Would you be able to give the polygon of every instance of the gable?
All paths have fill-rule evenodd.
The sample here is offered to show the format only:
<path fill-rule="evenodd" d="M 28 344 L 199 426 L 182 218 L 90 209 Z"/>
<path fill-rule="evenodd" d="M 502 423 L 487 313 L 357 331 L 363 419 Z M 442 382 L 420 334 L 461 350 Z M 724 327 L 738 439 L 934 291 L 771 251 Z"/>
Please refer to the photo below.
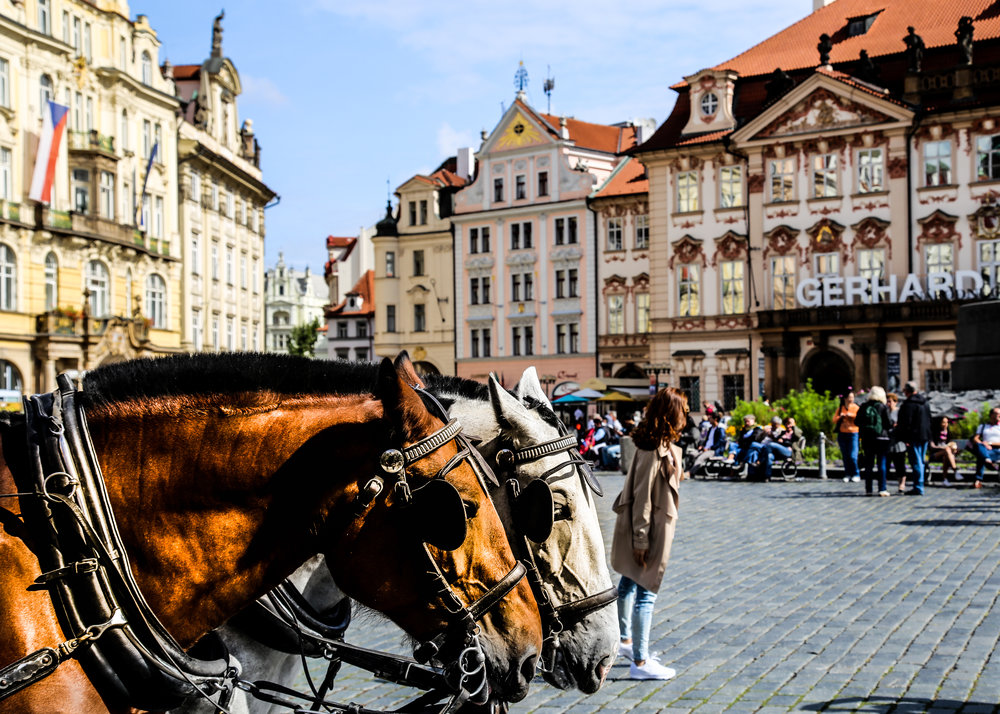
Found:
<path fill-rule="evenodd" d="M 873 108 L 834 93 L 827 89 L 820 88 L 810 94 L 804 99 L 798 102 L 756 134 L 753 138 L 769 138 L 842 129 L 849 129 L 891 122 L 894 118 Z"/>
<path fill-rule="evenodd" d="M 499 129 L 497 138 L 491 142 L 490 151 L 504 151 L 548 143 L 548 139 L 534 122 L 530 121 L 520 109 L 515 109 L 507 118 L 506 123 Z"/>

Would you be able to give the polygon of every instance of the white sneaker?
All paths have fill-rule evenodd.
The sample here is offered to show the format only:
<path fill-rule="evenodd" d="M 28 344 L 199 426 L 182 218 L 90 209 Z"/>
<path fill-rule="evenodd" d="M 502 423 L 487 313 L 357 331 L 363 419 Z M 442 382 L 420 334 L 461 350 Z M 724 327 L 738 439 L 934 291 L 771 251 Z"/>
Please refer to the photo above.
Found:
<path fill-rule="evenodd" d="M 948 478 L 944 478 L 942 481 L 942 485 L 946 487 L 950 486 L 952 484 L 951 483 Z"/>
<path fill-rule="evenodd" d="M 957 481 L 962 481 L 965 479 L 964 478 L 960 472 L 955 472 L 954 476 L 954 480 Z"/>
<path fill-rule="evenodd" d="M 850 478 L 845 476 L 842 480 L 846 483 L 850 482 Z"/>
<path fill-rule="evenodd" d="M 622 657 L 630 661 L 634 660 L 633 659 L 633 647 L 632 643 L 627 643 L 619 642 L 618 652 L 618 656 Z"/>
<path fill-rule="evenodd" d="M 856 475 L 850 478 L 851 482 L 860 482 L 861 480 L 860 476 L 858 475 Z"/>
<path fill-rule="evenodd" d="M 671 679 L 676 675 L 676 671 L 672 668 L 664 666 L 651 657 L 640 667 L 633 663 L 630 667 L 630 679 L 639 680 L 667 680 Z"/>

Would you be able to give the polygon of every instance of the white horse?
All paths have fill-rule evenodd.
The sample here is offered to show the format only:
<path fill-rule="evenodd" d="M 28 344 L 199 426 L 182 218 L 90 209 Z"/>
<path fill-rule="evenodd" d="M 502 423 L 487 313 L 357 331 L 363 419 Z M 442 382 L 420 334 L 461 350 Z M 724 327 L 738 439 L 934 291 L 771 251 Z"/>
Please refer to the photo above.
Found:
<path fill-rule="evenodd" d="M 543 543 L 528 542 L 534 554 L 544 590 L 555 607 L 576 603 L 612 589 L 592 488 L 577 468 L 578 460 L 566 450 L 518 465 L 516 476 L 522 488 L 548 472 L 555 510 L 555 523 L 551 534 Z M 463 432 L 476 441 L 491 465 L 495 465 L 498 447 L 505 444 L 519 450 L 550 442 L 565 434 L 539 382 L 534 366 L 525 371 L 513 397 L 491 376 L 489 385 L 452 377 L 427 377 L 427 391 L 438 397 L 463 426 Z M 553 650 L 553 639 L 548 637 L 542 659 L 551 665 L 541 672 L 546 681 L 563 690 L 574 686 L 588 694 L 600 689 L 617 653 L 619 637 L 616 609 L 609 605 L 584 612 L 581 617 L 566 616 L 565 630 L 558 635 L 559 646 Z M 243 680 L 265 680 L 288 685 L 300 677 L 302 664 L 300 655 L 290 655 L 263 645 L 238 626 L 228 625 L 216 631 L 243 667 Z M 326 570 L 313 559 L 292 576 L 308 601 L 319 611 L 334 606 L 343 596 Z M 271 714 L 288 710 L 237 693 L 229 710 L 241 714 Z M 215 712 L 210 708 L 196 701 L 180 712 Z"/>

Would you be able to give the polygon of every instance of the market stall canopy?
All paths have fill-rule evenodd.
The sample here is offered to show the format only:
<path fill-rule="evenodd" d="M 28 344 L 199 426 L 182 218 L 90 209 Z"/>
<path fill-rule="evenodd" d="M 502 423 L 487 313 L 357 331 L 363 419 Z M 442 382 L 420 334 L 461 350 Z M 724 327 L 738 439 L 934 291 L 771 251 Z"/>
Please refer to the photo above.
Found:
<path fill-rule="evenodd" d="M 611 391 L 597 399 L 598 402 L 631 402 L 636 400 L 631 395 L 616 391 Z"/>
<path fill-rule="evenodd" d="M 585 401 L 596 400 L 603 396 L 601 392 L 591 389 L 582 389 L 559 398 L 553 401 L 552 404 L 575 402 L 581 402 Z"/>

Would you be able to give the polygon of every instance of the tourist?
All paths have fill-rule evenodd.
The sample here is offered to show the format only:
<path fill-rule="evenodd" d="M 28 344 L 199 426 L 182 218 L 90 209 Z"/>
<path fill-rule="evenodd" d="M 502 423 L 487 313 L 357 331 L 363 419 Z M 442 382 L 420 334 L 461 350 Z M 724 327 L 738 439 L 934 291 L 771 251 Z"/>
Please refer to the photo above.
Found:
<path fill-rule="evenodd" d="M 842 455 L 844 470 L 844 481 L 860 482 L 860 475 L 858 465 L 859 443 L 859 430 L 855 422 L 858 409 L 853 392 L 849 391 L 846 395 L 840 396 L 840 404 L 834 415 L 835 432 Z"/>
<path fill-rule="evenodd" d="M 873 386 L 869 392 L 867 401 L 858 412 L 855 421 L 859 428 L 862 454 L 864 462 L 866 496 L 874 495 L 873 484 L 873 471 L 877 471 L 878 479 L 878 496 L 888 497 L 886 459 L 891 440 L 889 434 L 891 426 L 890 414 L 886 405 L 887 399 L 884 389 L 879 386 Z"/>
<path fill-rule="evenodd" d="M 944 486 L 949 486 L 950 482 L 948 478 L 949 470 L 957 482 L 963 480 L 962 475 L 958 472 L 956 459 L 958 451 L 957 443 L 949 440 L 948 430 L 950 422 L 948 416 L 942 416 L 935 420 L 932 430 L 932 437 L 928 446 L 928 463 L 935 461 L 942 461 L 942 482 Z M 930 478 L 928 474 L 928 483 Z"/>
<path fill-rule="evenodd" d="M 919 392 L 915 382 L 909 380 L 904 387 L 905 400 L 899 408 L 897 431 L 900 439 L 906 443 L 910 463 L 914 477 L 913 489 L 906 491 L 907 495 L 923 495 L 925 482 L 925 461 L 928 443 L 931 435 L 930 411 L 925 395 Z"/>
<path fill-rule="evenodd" d="M 994 463 L 1000 462 L 1000 407 L 994 407 L 989 413 L 987 423 L 979 426 L 972 439 L 973 450 L 977 458 L 977 462 L 974 488 L 981 488 L 986 461 Z"/>
<path fill-rule="evenodd" d="M 896 428 L 898 420 L 898 408 L 899 400 L 898 395 L 890 391 L 887 395 L 887 407 L 889 412 L 891 425 L 890 432 L 890 441 L 887 456 L 887 472 L 890 465 L 896 473 L 898 481 L 898 493 L 904 494 L 906 490 L 906 444 L 896 436 Z"/>
<path fill-rule="evenodd" d="M 618 605 L 620 636 L 619 654 L 632 659 L 629 676 L 633 679 L 667 680 L 675 676 L 675 670 L 662 664 L 650 656 L 648 649 L 654 602 L 669 558 L 678 512 L 680 483 L 683 471 L 681 450 L 675 443 L 685 422 L 687 407 L 685 395 L 677 389 L 667 388 L 654 395 L 647 407 L 645 417 L 632 433 L 636 448 L 624 485 L 613 506 L 616 517 L 611 554 L 611 566 L 622 575 L 618 588 Z"/>
<path fill-rule="evenodd" d="M 705 463 L 711 458 L 721 456 L 727 447 L 727 440 L 724 429 L 720 423 L 720 412 L 714 409 L 708 416 L 710 425 L 699 445 L 699 453 L 690 469 L 691 477 L 695 476 L 702 471 Z"/>
<path fill-rule="evenodd" d="M 765 481 L 770 480 L 776 453 L 783 459 L 790 459 L 795 457 L 798 445 L 803 435 L 801 428 L 797 427 L 794 417 L 787 417 L 783 428 L 777 438 L 772 437 L 763 447 L 760 457 L 763 464 Z"/>

